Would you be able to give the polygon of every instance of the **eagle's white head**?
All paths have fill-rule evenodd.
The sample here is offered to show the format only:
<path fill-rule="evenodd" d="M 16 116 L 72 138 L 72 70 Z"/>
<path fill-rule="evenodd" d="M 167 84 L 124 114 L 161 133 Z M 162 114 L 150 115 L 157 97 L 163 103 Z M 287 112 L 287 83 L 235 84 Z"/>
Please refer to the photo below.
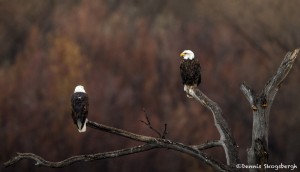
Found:
<path fill-rule="evenodd" d="M 180 55 L 181 58 L 182 56 L 185 60 L 190 59 L 190 60 L 194 59 L 194 53 L 190 50 L 184 50 Z"/>
<path fill-rule="evenodd" d="M 81 85 L 79 85 L 75 87 L 74 93 L 79 92 L 81 92 L 86 93 L 83 86 Z"/>

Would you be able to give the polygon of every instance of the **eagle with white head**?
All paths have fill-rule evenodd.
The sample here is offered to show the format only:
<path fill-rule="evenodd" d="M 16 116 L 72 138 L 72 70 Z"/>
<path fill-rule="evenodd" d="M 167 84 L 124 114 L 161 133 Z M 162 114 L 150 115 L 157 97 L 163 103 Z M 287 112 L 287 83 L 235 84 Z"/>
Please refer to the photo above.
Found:
<path fill-rule="evenodd" d="M 77 87 L 76 85 L 74 92 L 71 97 L 72 115 L 73 120 L 78 129 L 79 133 L 84 132 L 86 131 L 86 127 L 88 112 L 88 108 L 89 104 L 88 100 L 88 96 L 84 89 L 84 87 L 80 85 L 78 85 Z"/>
<path fill-rule="evenodd" d="M 201 67 L 199 62 L 197 58 L 196 60 L 194 54 L 191 50 L 184 50 L 180 55 L 180 57 L 184 57 L 183 58 L 180 65 L 180 70 L 183 86 L 184 84 L 184 91 L 186 91 L 187 92 L 189 88 L 196 87 L 201 83 Z M 192 98 L 191 96 L 187 94 L 187 97 Z"/>

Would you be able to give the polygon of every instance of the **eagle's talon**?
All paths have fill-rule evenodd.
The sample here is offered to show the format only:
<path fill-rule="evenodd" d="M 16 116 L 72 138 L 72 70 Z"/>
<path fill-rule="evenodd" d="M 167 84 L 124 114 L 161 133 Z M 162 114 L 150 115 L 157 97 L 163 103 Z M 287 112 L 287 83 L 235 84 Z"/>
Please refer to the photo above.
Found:
<path fill-rule="evenodd" d="M 187 94 L 188 99 L 189 98 L 193 98 L 191 95 Z"/>

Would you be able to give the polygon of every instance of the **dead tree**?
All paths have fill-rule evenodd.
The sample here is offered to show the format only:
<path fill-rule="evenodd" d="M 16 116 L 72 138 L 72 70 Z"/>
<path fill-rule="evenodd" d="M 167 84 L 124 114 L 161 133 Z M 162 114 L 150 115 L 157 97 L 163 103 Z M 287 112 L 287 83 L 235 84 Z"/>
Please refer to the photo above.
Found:
<path fill-rule="evenodd" d="M 268 142 L 269 122 L 269 118 L 271 106 L 277 93 L 279 89 L 281 84 L 288 74 L 297 56 L 299 49 L 294 50 L 294 52 L 290 52 L 286 55 L 278 69 L 276 73 L 267 83 L 262 91 L 258 94 L 252 89 L 244 83 L 239 87 L 246 97 L 250 104 L 252 108 L 253 112 L 253 118 L 252 139 L 252 143 L 251 148 L 248 149 L 248 164 L 252 165 L 259 164 L 263 169 L 263 164 L 267 164 L 268 160 Z"/>
<path fill-rule="evenodd" d="M 78 162 L 85 162 L 117 157 L 148 151 L 148 150 L 161 148 L 174 150 L 191 156 L 209 165 L 216 171 L 238 171 L 242 170 L 236 167 L 240 162 L 238 155 L 238 150 L 236 142 L 225 119 L 223 118 L 222 111 L 218 104 L 213 101 L 197 88 L 191 88 L 186 90 L 187 93 L 211 111 L 214 119 L 214 123 L 220 135 L 220 139 L 216 141 L 212 141 L 196 145 L 187 145 L 183 143 L 175 142 L 169 139 L 166 139 L 167 129 L 166 124 L 164 131 L 160 132 L 152 127 L 149 119 L 146 113 L 146 117 L 147 121 L 141 121 L 144 123 L 151 129 L 157 133 L 159 137 L 152 137 L 133 133 L 94 122 L 90 121 L 86 122 L 88 127 L 137 141 L 142 143 L 141 145 L 114 151 L 93 154 L 73 156 L 62 161 L 56 162 L 51 162 L 33 153 L 17 153 L 17 155 L 4 163 L 5 168 L 25 159 L 35 160 L 35 165 L 56 168 L 65 167 Z M 240 87 L 250 104 L 253 112 L 253 119 L 252 142 L 251 148 L 248 149 L 248 165 L 265 164 L 268 162 L 268 143 L 269 117 L 270 109 L 275 97 L 281 84 L 291 69 L 299 51 L 299 49 L 297 49 L 292 52 L 287 53 L 277 71 L 275 75 L 271 77 L 259 95 L 252 89 L 244 83 Z M 223 147 L 227 163 L 224 164 L 215 160 L 202 151 L 208 149 L 216 147 Z M 263 168 L 258 168 L 250 169 L 250 171 L 264 171 L 264 166 L 260 166 Z"/>

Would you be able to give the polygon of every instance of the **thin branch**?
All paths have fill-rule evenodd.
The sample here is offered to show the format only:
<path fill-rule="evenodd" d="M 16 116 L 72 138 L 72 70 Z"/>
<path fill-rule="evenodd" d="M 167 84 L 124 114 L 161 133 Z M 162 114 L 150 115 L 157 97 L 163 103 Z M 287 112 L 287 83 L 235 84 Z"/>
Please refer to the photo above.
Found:
<path fill-rule="evenodd" d="M 168 134 L 167 125 L 167 123 L 165 123 L 164 126 L 164 130 L 161 137 L 163 139 L 165 139 L 167 134 Z"/>
<path fill-rule="evenodd" d="M 257 98 L 255 97 L 257 97 L 255 91 L 248 86 L 247 86 L 245 82 L 241 84 L 240 88 L 249 102 L 252 108 L 252 110 L 256 111 L 257 109 L 257 105 L 256 107 L 257 102 Z"/>
<path fill-rule="evenodd" d="M 223 117 L 222 115 L 222 111 L 218 104 L 213 101 L 210 99 L 202 92 L 197 88 L 195 87 L 189 87 L 186 92 L 190 95 L 211 111 L 213 115 L 214 119 L 214 123 L 220 135 L 220 142 L 222 145 L 224 149 L 226 157 L 227 163 L 227 165 L 234 166 L 239 163 L 238 155 L 237 146 L 229 128 L 227 123 Z"/>

